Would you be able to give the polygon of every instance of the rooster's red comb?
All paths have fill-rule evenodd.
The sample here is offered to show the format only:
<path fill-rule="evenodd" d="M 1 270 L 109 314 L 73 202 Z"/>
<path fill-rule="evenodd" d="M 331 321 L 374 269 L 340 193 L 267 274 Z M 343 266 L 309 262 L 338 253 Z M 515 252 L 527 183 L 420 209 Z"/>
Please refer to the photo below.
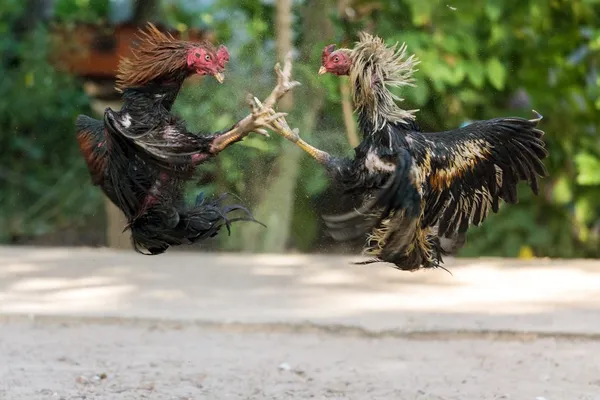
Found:
<path fill-rule="evenodd" d="M 335 51 L 337 47 L 336 44 L 330 44 L 323 49 L 322 56 L 322 64 L 324 64 L 328 56 Z"/>
<path fill-rule="evenodd" d="M 229 60 L 230 56 L 227 47 L 223 45 L 220 45 L 217 51 L 217 57 L 219 68 L 223 70 L 225 66 Z"/>

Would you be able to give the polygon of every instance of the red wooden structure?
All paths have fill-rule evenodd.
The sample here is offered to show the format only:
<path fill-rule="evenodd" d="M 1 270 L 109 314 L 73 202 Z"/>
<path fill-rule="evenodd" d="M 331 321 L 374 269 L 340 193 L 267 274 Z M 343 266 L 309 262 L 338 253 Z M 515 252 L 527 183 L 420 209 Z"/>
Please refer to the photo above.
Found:
<path fill-rule="evenodd" d="M 125 23 L 118 25 L 99 25 L 83 24 L 71 25 L 57 24 L 52 27 L 51 34 L 53 44 L 52 63 L 58 68 L 85 78 L 114 80 L 119 61 L 122 57 L 131 56 L 131 47 L 136 44 L 139 27 L 131 23 Z M 155 24 L 162 31 L 171 33 L 175 38 L 181 38 L 191 41 L 214 40 L 212 33 L 195 29 L 190 29 L 182 34 L 178 31 L 168 29 L 163 25 Z"/>

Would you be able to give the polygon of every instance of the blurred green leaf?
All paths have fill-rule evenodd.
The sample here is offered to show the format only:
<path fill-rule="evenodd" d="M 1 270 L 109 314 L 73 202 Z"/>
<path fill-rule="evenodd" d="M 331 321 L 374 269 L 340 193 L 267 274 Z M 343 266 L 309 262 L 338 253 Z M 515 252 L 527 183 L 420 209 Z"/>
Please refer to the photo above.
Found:
<path fill-rule="evenodd" d="M 418 106 L 422 106 L 426 104 L 430 97 L 430 92 L 428 84 L 422 81 L 417 83 L 415 87 L 409 90 L 406 90 L 401 94 Z"/>
<path fill-rule="evenodd" d="M 589 196 L 582 196 L 578 198 L 575 204 L 575 216 L 578 221 L 583 224 L 586 224 L 593 221 L 596 215 L 595 210 L 595 199 Z"/>
<path fill-rule="evenodd" d="M 467 76 L 472 84 L 477 88 L 482 88 L 484 84 L 485 72 L 482 65 L 476 62 L 472 61 L 468 61 L 464 63 L 464 68 L 466 72 Z"/>
<path fill-rule="evenodd" d="M 496 57 L 492 57 L 494 58 L 489 59 L 486 65 L 487 71 L 488 76 L 491 84 L 498 90 L 502 90 L 504 88 L 506 77 L 506 69 Z"/>
<path fill-rule="evenodd" d="M 434 0 L 428 1 L 411 0 L 409 1 L 412 11 L 412 21 L 415 26 L 421 26 L 427 24 L 430 20 L 435 1 Z"/>
<path fill-rule="evenodd" d="M 306 182 L 305 187 L 306 193 L 311 196 L 321 193 L 325 189 L 327 185 L 327 180 L 325 174 L 325 170 L 322 168 L 318 168 L 314 173 L 309 175 Z"/>
<path fill-rule="evenodd" d="M 577 182 L 582 185 L 600 185 L 600 159 L 597 157 L 589 153 L 580 153 L 575 157 L 575 161 L 577 166 L 578 171 Z"/>
<path fill-rule="evenodd" d="M 567 204 L 571 202 L 573 198 L 573 195 L 569 179 L 566 175 L 562 175 L 556 182 L 553 188 L 553 197 L 557 204 Z"/>
<path fill-rule="evenodd" d="M 485 12 L 489 19 L 493 22 L 494 22 L 498 21 L 502 13 L 502 3 L 498 1 L 491 0 L 488 0 L 485 6 Z"/>

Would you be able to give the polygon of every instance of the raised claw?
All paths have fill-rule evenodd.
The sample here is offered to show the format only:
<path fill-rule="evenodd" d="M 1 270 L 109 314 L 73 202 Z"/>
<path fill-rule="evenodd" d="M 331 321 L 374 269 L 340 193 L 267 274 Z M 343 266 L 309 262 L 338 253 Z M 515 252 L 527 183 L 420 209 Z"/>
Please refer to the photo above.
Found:
<path fill-rule="evenodd" d="M 299 86 L 301 82 L 295 81 L 290 81 L 292 69 L 292 53 L 291 51 L 286 54 L 284 65 L 282 71 L 280 63 L 277 63 L 274 68 L 277 76 L 277 86 L 281 92 L 280 95 L 281 96 L 289 91 L 295 87 Z"/>
<path fill-rule="evenodd" d="M 270 136 L 267 130 L 260 128 L 258 128 L 253 131 L 265 137 L 270 138 Z"/>
<path fill-rule="evenodd" d="M 270 116 L 263 118 L 265 119 L 261 122 L 265 125 L 274 130 L 275 130 L 279 129 L 277 127 L 272 124 L 275 122 L 279 122 L 279 125 L 282 125 L 281 121 L 277 121 L 281 118 L 285 116 L 284 113 L 277 113 Z M 287 125 L 287 123 L 284 124 Z"/>
<path fill-rule="evenodd" d="M 285 117 L 289 114 L 286 112 L 277 112 L 279 113 L 275 113 L 270 116 L 269 120 L 275 120 L 284 117 Z M 272 111 L 272 109 L 269 110 Z"/>
<path fill-rule="evenodd" d="M 285 118 L 278 118 L 279 116 L 275 114 L 271 117 L 272 118 L 268 121 L 274 132 L 275 132 L 284 138 L 295 143 L 300 139 L 299 135 L 299 131 L 297 128 L 293 130 L 290 128 Z"/>
<path fill-rule="evenodd" d="M 253 115 L 254 114 L 259 111 L 260 105 L 259 107 L 256 101 L 256 97 L 253 95 L 249 93 L 246 97 L 246 102 L 250 107 L 252 111 Z"/>
<path fill-rule="evenodd" d="M 246 102 L 250 107 L 252 112 L 243 119 L 238 122 L 233 128 L 226 133 L 220 135 L 213 141 L 210 151 L 215 155 L 230 145 L 244 138 L 252 131 L 269 138 L 269 134 L 265 128 L 270 129 L 282 136 L 301 145 L 302 140 L 299 137 L 297 130 L 292 131 L 285 118 L 288 114 L 275 112 L 274 108 L 277 102 L 287 93 L 294 88 L 301 85 L 299 81 L 291 81 L 292 63 L 292 52 L 289 52 L 285 58 L 283 70 L 279 62 L 274 66 L 277 82 L 275 87 L 263 102 L 249 92 L 246 97 Z"/>
<path fill-rule="evenodd" d="M 529 120 L 532 122 L 536 122 L 536 123 L 542 120 L 543 118 L 543 117 L 540 113 L 535 110 L 532 110 L 533 112 L 536 116 L 536 118 L 532 119 Z"/>
<path fill-rule="evenodd" d="M 258 107 L 262 108 L 264 107 L 261 101 L 256 97 L 254 97 L 254 102 Z"/>

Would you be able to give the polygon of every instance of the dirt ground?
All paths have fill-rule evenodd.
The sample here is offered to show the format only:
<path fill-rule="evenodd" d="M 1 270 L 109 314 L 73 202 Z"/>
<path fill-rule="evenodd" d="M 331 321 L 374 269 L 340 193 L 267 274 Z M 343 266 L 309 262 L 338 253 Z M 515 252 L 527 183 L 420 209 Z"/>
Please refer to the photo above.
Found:
<path fill-rule="evenodd" d="M 245 255 L 173 252 L 160 257 L 142 257 L 134 253 L 100 249 L 0 247 L 0 400 L 139 400 L 229 399 L 484 400 L 600 400 L 600 260 L 540 260 L 472 259 L 448 260 L 446 266 L 453 272 L 424 271 L 407 275 L 381 264 L 364 269 L 350 265 L 350 258 L 324 255 Z"/>
<path fill-rule="evenodd" d="M 241 326 L 212 326 L 186 323 L 68 318 L 46 318 L 29 320 L 21 317 L 6 317 L 0 321 L 0 398 L 8 400 L 79 399 L 327 399 L 477 400 L 500 399 L 539 400 L 594 400 L 600 398 L 600 342 L 585 339 L 537 338 L 525 335 L 450 337 L 441 335 L 419 338 L 362 336 L 288 328 L 258 327 L 249 330 Z"/>

